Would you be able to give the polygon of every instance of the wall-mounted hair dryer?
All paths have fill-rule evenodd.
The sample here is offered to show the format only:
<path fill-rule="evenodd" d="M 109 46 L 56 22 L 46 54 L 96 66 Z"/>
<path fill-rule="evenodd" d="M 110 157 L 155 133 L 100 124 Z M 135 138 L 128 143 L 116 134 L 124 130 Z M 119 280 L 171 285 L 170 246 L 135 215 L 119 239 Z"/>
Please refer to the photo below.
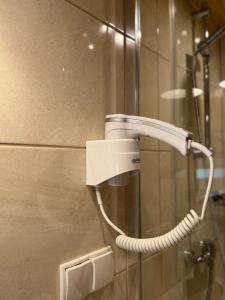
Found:
<path fill-rule="evenodd" d="M 143 117 L 120 114 L 106 115 L 105 134 L 105 140 L 87 141 L 86 146 L 86 171 L 87 175 L 86 184 L 96 188 L 96 194 L 98 203 L 103 216 L 107 222 L 113 229 L 119 233 L 116 239 L 116 244 L 120 247 L 124 249 L 136 252 L 157 252 L 172 246 L 192 232 L 199 222 L 204 218 L 213 176 L 213 164 L 212 153 L 205 146 L 193 141 L 191 133 L 183 129 L 162 121 Z M 129 176 L 139 171 L 140 167 L 140 153 L 137 138 L 141 135 L 152 137 L 169 144 L 177 149 L 181 154 L 186 155 L 189 149 L 193 148 L 201 151 L 208 157 L 210 165 L 209 178 L 201 214 L 200 216 L 192 209 L 183 220 L 173 229 L 169 232 L 158 237 L 144 239 L 140 239 L 128 237 L 125 233 L 109 220 L 104 210 L 101 197 L 100 189 L 100 185 L 107 182 L 112 185 L 122 186 L 128 183 Z"/>

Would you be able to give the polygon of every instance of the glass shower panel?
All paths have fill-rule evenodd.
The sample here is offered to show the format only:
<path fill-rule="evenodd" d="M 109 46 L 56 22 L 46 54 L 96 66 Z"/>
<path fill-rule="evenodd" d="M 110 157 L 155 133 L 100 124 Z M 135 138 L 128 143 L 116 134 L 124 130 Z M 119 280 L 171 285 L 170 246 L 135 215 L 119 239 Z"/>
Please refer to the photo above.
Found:
<path fill-rule="evenodd" d="M 213 186 L 206 217 L 205 219 L 184 243 L 178 245 L 178 267 L 177 271 L 181 287 L 179 296 L 183 299 L 197 300 L 224 299 L 225 295 L 224 266 L 223 258 L 224 248 L 224 233 L 225 228 L 222 224 L 225 217 L 225 211 L 222 206 L 216 199 L 217 195 L 222 194 L 224 189 L 224 150 L 223 117 L 222 113 L 224 105 L 221 95 L 221 91 L 218 85 L 221 72 L 221 40 L 210 46 L 210 82 L 209 86 L 210 92 L 210 96 L 211 144 L 215 162 L 215 173 Z M 196 108 L 193 95 L 193 80 L 192 75 L 193 43 L 198 43 L 198 40 L 203 38 L 205 24 L 202 19 L 194 22 L 190 15 L 193 13 L 193 7 L 186 1 L 180 0 L 176 0 L 175 4 L 176 8 L 175 22 L 176 26 L 174 43 L 176 54 L 176 63 L 174 66 L 174 71 L 176 75 L 176 89 L 185 90 L 185 97 L 178 100 L 174 101 L 174 123 L 179 126 L 194 132 L 195 139 L 199 140 L 197 120 L 199 121 L 201 136 L 201 142 L 204 142 L 205 129 L 204 114 L 205 105 L 204 100 L 204 94 L 196 98 L 199 108 L 200 115 L 196 115 Z M 188 158 L 188 163 L 181 168 L 181 164 L 185 164 L 183 160 L 180 160 L 178 153 L 174 153 L 174 161 L 176 184 L 176 196 L 177 222 L 186 213 L 187 209 L 193 208 L 200 213 L 208 176 L 208 164 L 204 157 L 196 153 Z M 204 89 L 203 59 L 200 54 L 197 61 L 196 74 L 197 88 L 201 89 L 203 94 Z M 183 193 L 186 197 L 180 197 L 180 189 L 182 191 L 185 185 L 187 190 Z M 209 26 L 208 30 L 210 35 L 212 31 Z"/>
<path fill-rule="evenodd" d="M 202 1 L 168 0 L 140 0 L 141 34 L 140 57 L 140 92 L 139 107 L 140 115 L 154 118 L 169 122 L 193 132 L 196 141 L 205 142 L 205 119 L 204 113 L 205 105 L 204 88 L 203 57 L 199 55 L 195 65 L 197 73 L 193 73 L 193 51 L 204 36 L 206 29 L 206 24 L 200 19 L 193 21 L 192 13 L 198 10 L 197 3 Z M 224 269 L 225 247 L 225 151 L 224 147 L 225 141 L 224 131 L 225 93 L 219 86 L 219 82 L 225 78 L 225 38 L 210 46 L 210 82 L 209 86 L 210 96 L 211 144 L 215 160 L 215 170 L 213 187 L 205 219 L 190 236 L 171 249 L 152 255 L 147 254 L 141 255 L 142 276 L 141 285 L 141 300 L 220 300 L 225 299 L 225 274 Z M 181 155 L 166 144 L 153 140 L 141 139 L 141 159 L 142 165 L 140 185 L 141 207 L 141 234 L 143 238 L 156 236 L 172 229 L 187 213 L 192 208 L 200 213 L 208 175 L 208 162 L 197 152 L 187 157 Z M 215 29 L 212 19 L 209 23 L 208 35 Z"/>
<path fill-rule="evenodd" d="M 159 96 L 172 88 L 171 72 L 173 64 L 173 60 L 171 48 L 170 29 L 170 1 L 158 0 L 140 0 L 141 24 L 140 68 L 140 96 L 139 107 L 140 115 L 161 120 L 172 122 L 172 103 L 165 93 L 164 98 Z M 141 172 L 140 185 L 141 207 L 141 236 L 144 238 L 156 236 L 171 229 L 175 224 L 174 180 L 173 171 L 173 153 L 171 148 L 166 144 L 158 142 L 156 139 L 143 138 L 141 141 Z M 145 300 L 149 299 L 153 300 L 160 299 L 176 299 L 177 287 L 177 273 L 176 275 L 177 261 L 176 257 L 177 249 L 173 248 L 169 250 L 152 255 L 148 253 L 141 255 L 142 275 L 142 299 Z"/>

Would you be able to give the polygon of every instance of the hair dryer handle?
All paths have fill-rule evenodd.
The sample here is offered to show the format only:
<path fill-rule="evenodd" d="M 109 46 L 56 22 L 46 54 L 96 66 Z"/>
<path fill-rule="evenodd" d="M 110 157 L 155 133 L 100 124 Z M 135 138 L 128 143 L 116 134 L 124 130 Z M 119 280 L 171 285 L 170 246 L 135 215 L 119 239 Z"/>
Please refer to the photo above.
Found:
<path fill-rule="evenodd" d="M 192 133 L 189 132 L 181 128 L 175 126 L 169 123 L 154 119 L 136 116 L 132 116 L 121 114 L 115 114 L 106 116 L 105 133 L 105 139 L 134 139 L 141 135 L 150 137 L 155 138 L 168 144 L 176 148 L 181 154 L 186 155 L 188 148 L 188 140 L 192 139 Z"/>

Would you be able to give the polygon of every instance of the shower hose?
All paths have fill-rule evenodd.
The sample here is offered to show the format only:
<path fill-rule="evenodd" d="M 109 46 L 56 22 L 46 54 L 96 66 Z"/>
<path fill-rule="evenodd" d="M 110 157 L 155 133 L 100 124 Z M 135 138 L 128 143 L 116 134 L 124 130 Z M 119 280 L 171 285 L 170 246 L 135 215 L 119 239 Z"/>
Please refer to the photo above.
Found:
<path fill-rule="evenodd" d="M 194 229 L 204 218 L 206 211 L 207 204 L 212 183 L 213 175 L 213 162 L 212 153 L 204 146 L 194 141 L 190 140 L 187 148 L 194 148 L 199 150 L 207 156 L 209 160 L 209 171 L 208 182 L 204 199 L 202 208 L 201 215 L 199 215 L 192 209 L 180 223 L 174 228 L 170 231 L 164 234 L 157 237 L 141 239 L 139 238 L 133 238 L 128 236 L 111 221 L 106 214 L 103 206 L 102 199 L 99 187 L 96 187 L 96 191 L 97 201 L 101 212 L 106 222 L 119 234 L 116 239 L 116 243 L 120 248 L 134 252 L 141 252 L 139 253 L 150 252 L 155 253 L 171 247 L 177 244 L 181 240 L 190 234 Z"/>

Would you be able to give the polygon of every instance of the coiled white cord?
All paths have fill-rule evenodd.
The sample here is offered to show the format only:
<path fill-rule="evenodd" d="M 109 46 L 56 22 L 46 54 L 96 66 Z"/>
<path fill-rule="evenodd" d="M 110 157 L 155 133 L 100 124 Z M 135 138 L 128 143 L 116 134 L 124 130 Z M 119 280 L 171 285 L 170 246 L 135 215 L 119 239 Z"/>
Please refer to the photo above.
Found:
<path fill-rule="evenodd" d="M 98 203 L 102 214 L 107 223 L 116 231 L 120 234 L 116 239 L 116 243 L 119 247 L 130 251 L 137 252 L 157 252 L 171 247 L 191 233 L 201 220 L 203 220 L 205 215 L 208 199 L 212 183 L 213 175 L 213 164 L 212 153 L 204 146 L 196 142 L 190 140 L 188 143 L 188 147 L 191 148 L 191 147 L 199 150 L 205 154 L 208 157 L 210 165 L 209 172 L 209 177 L 206 191 L 203 203 L 201 215 L 199 216 L 194 210 L 190 210 L 186 217 L 173 229 L 167 233 L 157 237 L 144 239 L 140 239 L 128 237 L 127 235 L 114 224 L 110 221 L 105 212 L 102 204 L 102 200 L 100 192 L 97 186 L 96 189 L 96 194 Z"/>

